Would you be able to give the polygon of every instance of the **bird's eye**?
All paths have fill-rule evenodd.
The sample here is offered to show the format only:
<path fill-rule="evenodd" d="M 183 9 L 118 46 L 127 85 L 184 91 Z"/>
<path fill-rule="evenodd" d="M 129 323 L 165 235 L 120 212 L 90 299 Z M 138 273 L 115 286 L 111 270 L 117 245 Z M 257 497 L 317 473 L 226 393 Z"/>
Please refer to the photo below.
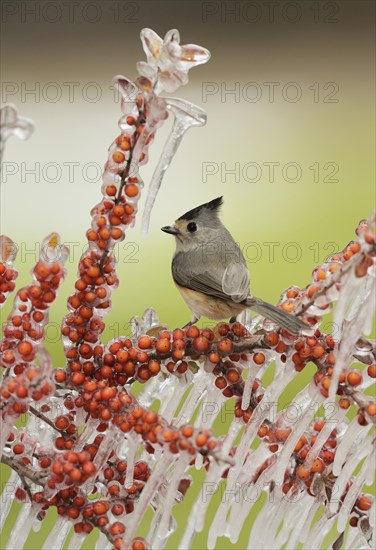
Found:
<path fill-rule="evenodd" d="M 197 230 L 197 226 L 196 223 L 192 222 L 189 222 L 187 226 L 187 230 L 192 233 L 196 231 Z"/>

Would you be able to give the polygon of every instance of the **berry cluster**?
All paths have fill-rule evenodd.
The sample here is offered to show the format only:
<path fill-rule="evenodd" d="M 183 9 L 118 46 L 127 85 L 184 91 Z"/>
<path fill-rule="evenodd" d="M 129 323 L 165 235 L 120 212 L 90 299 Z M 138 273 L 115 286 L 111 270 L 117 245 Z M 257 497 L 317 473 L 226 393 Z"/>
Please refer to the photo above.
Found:
<path fill-rule="evenodd" d="M 13 268 L 13 263 L 16 256 L 16 249 L 12 240 L 8 237 L 2 235 L 0 238 L 0 308 L 4 304 L 8 296 L 15 288 L 15 281 L 19 273 Z"/>
<path fill-rule="evenodd" d="M 113 544 L 116 550 L 121 550 L 122 536 L 126 529 L 124 523 L 116 519 L 116 516 L 122 515 L 126 513 L 125 507 L 122 503 L 123 501 L 111 505 L 109 500 L 105 499 L 88 500 L 87 496 L 76 485 L 68 488 L 59 490 L 52 498 L 46 498 L 41 491 L 35 492 L 32 497 L 35 504 L 40 506 L 39 519 L 44 518 L 47 511 L 51 506 L 56 507 L 57 513 L 73 522 L 74 530 L 77 534 L 88 534 L 96 527 L 102 531 Z M 132 544 L 132 550 L 147 550 L 147 545 L 143 538 L 137 537 Z M 20 494 L 18 498 L 25 498 L 25 495 Z"/>
<path fill-rule="evenodd" d="M 79 277 L 75 285 L 77 291 L 68 298 L 68 307 L 71 312 L 63 319 L 62 334 L 68 362 L 68 371 L 72 373 L 83 372 L 91 374 L 103 351 L 99 341 L 105 326 L 102 317 L 110 311 L 111 301 L 111 294 L 118 284 L 112 252 L 115 245 L 124 239 L 126 228 L 134 224 L 142 181 L 138 174 L 138 166 L 147 161 L 147 151 L 158 125 L 167 117 L 164 101 L 151 96 L 146 96 L 122 77 L 116 77 L 115 84 L 122 94 L 122 104 L 123 116 L 119 122 L 121 133 L 109 148 L 109 154 L 103 174 L 102 201 L 91 210 L 92 223 L 87 235 L 89 250 L 81 259 L 79 265 Z M 155 102 L 163 112 L 156 110 Z"/>
<path fill-rule="evenodd" d="M 92 477 L 96 472 L 96 468 L 92 461 L 89 453 L 84 451 L 80 452 L 68 451 L 62 455 L 58 456 L 51 466 L 51 475 L 48 480 L 47 485 L 50 489 L 60 489 L 64 487 L 68 487 L 73 484 L 80 485 L 86 482 L 88 478 Z"/>
<path fill-rule="evenodd" d="M 341 289 L 340 277 L 350 266 L 355 265 L 355 275 L 360 278 L 365 276 L 375 262 L 375 236 L 367 220 L 362 220 L 356 230 L 358 240 L 351 241 L 342 251 L 328 257 L 326 263 L 316 267 L 313 273 L 313 282 L 302 289 L 296 286 L 289 287 L 281 296 L 280 301 L 281 308 L 288 312 L 294 312 L 299 315 L 303 314 L 306 321 L 313 325 L 319 323 L 323 315 L 329 312 Z"/>
<path fill-rule="evenodd" d="M 44 328 L 48 322 L 49 309 L 57 294 L 58 289 L 65 276 L 64 264 L 68 256 L 68 249 L 60 244 L 59 235 L 51 234 L 42 243 L 40 259 L 32 271 L 33 279 L 32 283 L 18 291 L 14 304 L 13 310 L 9 316 L 4 329 L 4 338 L 0 345 L 1 357 L 0 364 L 7 368 L 32 362 L 35 358 L 37 348 L 44 338 Z"/>
<path fill-rule="evenodd" d="M 14 368 L 14 376 L 4 378 L 3 382 L 0 389 L 0 394 L 3 408 L 2 415 L 4 421 L 6 416 L 17 417 L 27 411 L 29 404 L 31 400 L 37 402 L 51 395 L 54 391 L 55 387 L 50 378 L 50 365 L 42 362 L 40 365 L 23 363 L 18 363 Z"/>

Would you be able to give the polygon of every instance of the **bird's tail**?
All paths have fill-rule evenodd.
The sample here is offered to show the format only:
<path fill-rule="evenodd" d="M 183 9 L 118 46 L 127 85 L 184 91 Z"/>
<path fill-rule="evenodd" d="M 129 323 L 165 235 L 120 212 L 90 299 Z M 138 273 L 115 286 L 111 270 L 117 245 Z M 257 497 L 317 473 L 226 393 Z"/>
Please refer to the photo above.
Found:
<path fill-rule="evenodd" d="M 268 319 L 274 322 L 292 334 L 298 334 L 303 330 L 310 330 L 310 326 L 306 324 L 298 318 L 258 298 L 252 297 L 248 297 L 246 301 L 246 306 Z"/>

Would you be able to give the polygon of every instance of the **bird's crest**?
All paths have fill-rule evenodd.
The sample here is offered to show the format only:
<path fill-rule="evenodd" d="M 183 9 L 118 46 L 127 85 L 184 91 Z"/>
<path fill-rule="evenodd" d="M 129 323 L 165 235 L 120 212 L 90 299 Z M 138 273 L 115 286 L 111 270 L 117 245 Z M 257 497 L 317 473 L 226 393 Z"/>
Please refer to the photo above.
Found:
<path fill-rule="evenodd" d="M 216 215 L 223 203 L 223 197 L 221 196 L 209 202 L 203 204 L 187 212 L 178 218 L 180 220 L 191 220 L 196 219 L 201 212 L 205 209 L 214 212 Z"/>

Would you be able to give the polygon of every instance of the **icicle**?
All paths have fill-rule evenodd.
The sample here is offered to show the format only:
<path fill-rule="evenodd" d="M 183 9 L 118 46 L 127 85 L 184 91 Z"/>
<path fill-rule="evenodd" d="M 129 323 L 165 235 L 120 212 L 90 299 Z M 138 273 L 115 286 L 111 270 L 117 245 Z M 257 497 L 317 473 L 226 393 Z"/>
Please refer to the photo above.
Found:
<path fill-rule="evenodd" d="M 279 396 L 283 388 L 296 376 L 296 372 L 290 371 L 285 372 L 283 377 L 279 374 L 265 392 L 264 397 L 257 406 L 252 416 L 251 422 L 247 424 L 244 434 L 236 450 L 235 457 L 236 465 L 230 469 L 228 480 L 228 485 L 231 487 L 236 480 L 243 465 L 246 455 L 253 440 L 257 433 L 260 426 L 274 409 Z"/>
<path fill-rule="evenodd" d="M 352 450 L 357 448 L 366 436 L 369 429 L 367 426 L 360 426 L 356 415 L 348 426 L 346 431 L 337 447 L 333 464 L 333 475 L 337 477 L 340 475 L 343 465 L 348 455 Z"/>
<path fill-rule="evenodd" d="M 22 549 L 29 535 L 33 525 L 35 521 L 35 512 L 30 503 L 28 502 L 23 505 L 18 514 L 17 518 L 13 518 L 15 528 L 11 530 L 11 534 L 7 543 L 6 548 L 8 550 Z"/>
<path fill-rule="evenodd" d="M 72 526 L 71 522 L 68 521 L 68 519 L 60 516 L 58 516 L 56 521 L 45 542 L 43 546 L 42 550 L 60 550 L 62 549 L 68 535 Z"/>
<path fill-rule="evenodd" d="M 185 470 L 189 466 L 190 457 L 182 455 L 175 463 L 171 479 L 168 480 L 168 487 L 166 496 L 162 499 L 160 494 L 160 506 L 163 511 L 159 527 L 156 536 L 158 538 L 165 539 L 168 530 L 169 520 L 172 508 L 175 503 L 178 487 Z M 153 547 L 153 541 L 150 541 L 150 542 Z"/>
<path fill-rule="evenodd" d="M 200 428 L 210 429 L 218 416 L 221 412 L 222 405 L 225 403 L 226 399 L 222 394 L 222 393 L 216 386 L 208 384 L 208 387 L 205 399 L 201 400 L 201 407 L 198 413 L 195 421 L 194 426 Z"/>
<path fill-rule="evenodd" d="M 244 426 L 243 422 L 236 417 L 235 416 L 231 423 L 223 442 L 222 447 L 222 454 L 227 455 L 231 449 L 236 438 L 239 432 L 242 428 Z"/>
<path fill-rule="evenodd" d="M 171 465 L 177 457 L 166 451 L 165 451 L 162 457 L 158 460 L 150 477 L 142 490 L 140 497 L 136 504 L 131 518 L 132 520 L 124 534 L 123 538 L 122 547 L 125 550 L 131 549 L 131 544 L 139 524 L 147 509 L 159 488 L 165 480 L 165 473 L 170 465 Z"/>
<path fill-rule="evenodd" d="M 347 365 L 352 354 L 353 348 L 355 343 L 361 335 L 365 327 L 368 326 L 370 315 L 373 310 L 373 301 L 369 300 L 365 306 L 362 302 L 372 293 L 372 287 L 367 281 L 359 283 L 359 278 L 356 277 L 353 271 L 347 276 L 346 281 L 341 290 L 339 299 L 334 314 L 333 324 L 338 328 L 341 340 L 332 376 L 331 384 L 329 390 L 329 399 L 334 400 L 337 390 L 339 377 L 341 372 Z M 361 302 L 357 304 L 357 310 L 351 308 L 347 316 L 345 314 L 345 309 L 348 302 L 357 289 L 358 289 L 361 283 L 365 288 Z M 347 321 L 345 325 L 345 318 Z"/>
<path fill-rule="evenodd" d="M 85 538 L 82 534 L 78 534 L 74 532 L 69 542 L 67 550 L 75 550 L 80 549 Z"/>
<path fill-rule="evenodd" d="M 310 533 L 310 535 L 307 539 L 303 547 L 303 550 L 310 550 L 318 548 L 321 548 L 323 541 L 328 533 L 334 525 L 337 516 L 333 516 L 329 518 L 324 514 L 315 524 Z"/>
<path fill-rule="evenodd" d="M 98 425 L 98 420 L 96 419 L 90 418 L 85 424 L 84 428 L 75 443 L 75 451 L 78 452 L 82 450 L 86 444 L 87 444 L 94 434 L 96 435 L 96 429 Z"/>
<path fill-rule="evenodd" d="M 232 491 L 242 468 L 250 446 L 254 438 L 257 434 L 259 427 L 271 412 L 282 389 L 296 376 L 296 372 L 290 370 L 286 372 L 282 369 L 272 384 L 267 389 L 262 400 L 257 406 L 252 417 L 253 421 L 248 423 L 246 427 L 242 438 L 238 446 L 234 457 L 235 461 L 235 465 L 230 469 L 227 480 L 227 491 Z M 208 538 L 208 544 L 214 549 L 217 537 L 223 533 L 228 507 L 228 503 L 221 502 L 211 525 Z M 282 371 L 284 375 L 282 380 Z M 257 422 L 253 419 L 257 418 Z"/>
<path fill-rule="evenodd" d="M 158 399 L 160 400 L 161 404 L 159 411 L 159 414 L 163 416 L 168 422 L 173 422 L 174 424 L 173 418 L 174 414 L 182 399 L 187 390 L 187 386 L 181 383 L 180 379 L 171 375 L 163 384 Z"/>
<path fill-rule="evenodd" d="M 138 435 L 129 432 L 127 435 L 128 448 L 127 453 L 127 460 L 126 477 L 124 485 L 125 489 L 133 484 L 135 459 L 138 448 L 140 443 Z"/>
<path fill-rule="evenodd" d="M 212 380 L 208 377 L 204 371 L 200 369 L 196 375 L 194 379 L 194 383 L 191 391 L 178 416 L 174 423 L 175 426 L 180 426 L 188 422 L 189 422 L 198 403 L 203 397 L 206 389 L 209 384 L 212 384 Z"/>
<path fill-rule="evenodd" d="M 195 105 L 185 100 L 173 98 L 165 98 L 168 110 L 173 112 L 174 116 L 174 121 L 173 126 L 151 180 L 145 206 L 142 222 L 142 231 L 145 235 L 148 231 L 150 220 L 150 216 L 165 173 L 170 165 L 175 154 L 187 130 L 193 126 L 203 126 L 206 122 L 206 113 L 201 109 Z"/>
<path fill-rule="evenodd" d="M 162 510 L 159 506 L 156 512 L 155 512 L 147 538 L 148 541 L 152 541 L 152 550 L 162 550 L 165 546 L 166 541 L 170 535 L 176 530 L 176 522 L 172 515 L 169 518 L 169 526 L 165 534 L 165 538 L 156 538 L 156 534 L 160 524 L 163 512 L 163 508 Z"/>
<path fill-rule="evenodd" d="M 195 466 L 196 470 L 198 470 L 202 468 L 203 464 L 203 457 L 199 452 L 196 456 L 195 462 Z"/>
<path fill-rule="evenodd" d="M 274 537 L 274 535 L 277 530 L 287 506 L 289 502 L 285 501 L 283 502 L 276 502 L 272 503 L 270 502 L 265 504 L 258 515 L 252 527 L 247 547 L 248 549 L 259 548 L 270 548 L 271 541 Z"/>
<path fill-rule="evenodd" d="M 21 482 L 17 473 L 12 469 L 11 470 L 10 477 L 3 487 L 1 494 L 0 520 L 0 532 L 2 532 L 4 524 L 7 518 L 10 509 L 12 505 L 14 500 L 14 496 L 17 488 L 21 486 Z"/>
<path fill-rule="evenodd" d="M 312 523 L 316 514 L 322 505 L 321 501 L 318 498 L 314 499 L 305 523 L 302 527 L 300 531 L 298 540 L 302 545 L 305 542 L 310 534 L 312 526 Z"/>
<path fill-rule="evenodd" d="M 344 547 L 343 545 L 343 550 L 368 550 L 373 547 L 369 545 L 360 531 L 356 528 L 349 528 L 346 541 Z"/>
<path fill-rule="evenodd" d="M 283 519 L 283 525 L 275 540 L 275 548 L 281 548 L 286 544 L 291 548 L 296 549 L 300 534 L 307 524 L 307 520 L 310 514 L 312 508 L 315 509 L 315 499 L 306 494 L 305 494 L 299 503 L 290 502 L 290 507 L 287 508 L 287 512 Z"/>
<path fill-rule="evenodd" d="M 321 430 L 318 434 L 315 442 L 313 446 L 309 449 L 304 465 L 305 469 L 310 469 L 314 461 L 317 457 L 324 444 L 325 444 L 331 433 L 336 426 L 338 424 L 346 418 L 346 410 L 338 408 L 336 412 L 339 417 L 335 418 L 331 416 L 327 418 L 326 422 Z"/>
<path fill-rule="evenodd" d="M 100 533 L 95 546 L 95 550 L 111 550 L 113 549 L 113 545 L 107 538 L 104 534 L 105 533 Z"/>
<path fill-rule="evenodd" d="M 249 406 L 252 391 L 253 383 L 257 374 L 258 370 L 258 369 L 249 366 L 247 376 L 244 387 L 241 406 L 242 410 L 247 410 Z"/>
<path fill-rule="evenodd" d="M 239 500 L 234 499 L 231 503 L 230 515 L 227 528 L 228 534 L 232 543 L 236 543 L 245 520 L 256 501 L 253 501 L 249 499 Z M 244 485 L 252 486 L 249 484 L 249 480 L 252 479 L 259 468 L 270 454 L 268 450 L 264 446 L 260 446 L 256 451 L 251 452 L 245 463 L 241 473 L 241 477 L 238 483 L 242 483 L 244 477 Z"/>
<path fill-rule="evenodd" d="M 333 492 L 329 505 L 329 511 L 333 513 L 337 511 L 340 497 L 341 497 L 345 490 L 346 486 L 352 475 L 354 470 L 363 458 L 368 455 L 372 448 L 372 444 L 369 440 L 367 443 L 357 447 L 357 451 L 351 456 L 347 458 L 345 463 L 336 480 L 335 488 L 335 492 Z"/>
<path fill-rule="evenodd" d="M 338 518 L 338 525 L 337 527 L 339 532 L 344 531 L 349 516 L 357 498 L 362 488 L 368 472 L 368 468 L 374 468 L 375 448 L 371 443 L 371 448 L 368 455 L 365 460 L 362 466 L 360 471 L 356 477 L 353 483 L 349 489 L 345 498 L 339 511 Z"/>
<path fill-rule="evenodd" d="M 182 538 L 181 539 L 179 545 L 179 550 L 185 550 L 190 547 L 191 541 L 195 532 L 201 532 L 203 528 L 207 509 L 211 501 L 212 496 L 217 492 L 219 486 L 218 481 L 227 465 L 221 464 L 216 464 L 212 463 L 205 480 L 205 484 L 201 488 L 200 492 L 188 517 L 186 528 Z M 203 492 L 205 489 L 205 495 Z"/>
<path fill-rule="evenodd" d="M 143 389 L 138 397 L 138 401 L 141 406 L 146 408 L 151 406 L 154 401 L 159 398 L 162 391 L 163 386 L 164 382 L 164 376 L 162 372 L 150 379 Z M 174 377 L 171 377 L 167 380 L 170 380 Z"/>
<path fill-rule="evenodd" d="M 313 404 L 311 399 L 308 400 L 301 409 L 301 414 L 299 420 L 294 424 L 294 428 L 286 440 L 278 457 L 275 463 L 263 472 L 260 477 L 260 482 L 267 482 L 273 480 L 276 486 L 276 490 L 279 494 L 282 490 L 282 485 L 283 479 L 288 463 L 296 445 L 301 436 L 311 422 L 312 416 L 316 411 L 324 399 L 318 392 L 316 388 L 316 400 Z M 298 396 L 303 396 L 307 395 L 307 388 L 305 388 Z M 315 383 L 311 382 L 311 386 L 313 387 Z"/>
<path fill-rule="evenodd" d="M 97 471 L 100 471 L 107 460 L 112 451 L 112 449 L 115 445 L 119 437 L 119 433 L 114 424 L 109 424 L 109 425 L 103 439 L 95 456 L 93 462 L 97 469 Z"/>

